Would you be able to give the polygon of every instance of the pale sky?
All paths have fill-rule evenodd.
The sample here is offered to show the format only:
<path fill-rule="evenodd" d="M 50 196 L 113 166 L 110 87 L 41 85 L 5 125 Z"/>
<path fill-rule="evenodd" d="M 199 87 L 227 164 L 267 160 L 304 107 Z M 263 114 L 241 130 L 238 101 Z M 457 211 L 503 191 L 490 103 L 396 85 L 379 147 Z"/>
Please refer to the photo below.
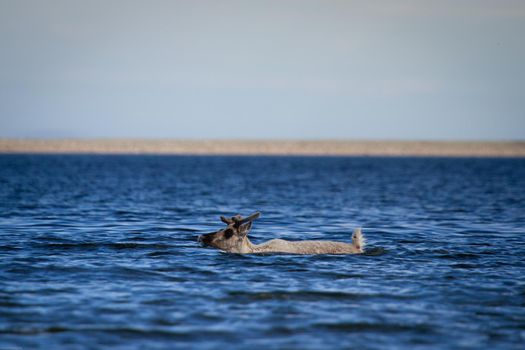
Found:
<path fill-rule="evenodd" d="M 148 1 L 0 0 L 0 137 L 61 137 L 209 138 L 378 139 L 486 140 L 525 140 L 525 0 L 353 1 L 285 1 Z"/>

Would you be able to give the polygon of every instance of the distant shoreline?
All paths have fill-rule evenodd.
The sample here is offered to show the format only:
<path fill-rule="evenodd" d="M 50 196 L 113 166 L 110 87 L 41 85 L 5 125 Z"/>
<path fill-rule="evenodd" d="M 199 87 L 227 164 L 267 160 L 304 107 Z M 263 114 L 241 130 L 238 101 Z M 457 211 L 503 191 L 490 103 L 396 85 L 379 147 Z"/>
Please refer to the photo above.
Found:
<path fill-rule="evenodd" d="M 504 142 L 466 141 L 375 141 L 339 140 L 186 140 L 164 139 L 0 139 L 0 154 L 30 153 L 43 154 L 146 154 L 201 155 L 293 155 L 316 156 L 437 156 L 463 157 L 525 157 L 525 141 Z"/>

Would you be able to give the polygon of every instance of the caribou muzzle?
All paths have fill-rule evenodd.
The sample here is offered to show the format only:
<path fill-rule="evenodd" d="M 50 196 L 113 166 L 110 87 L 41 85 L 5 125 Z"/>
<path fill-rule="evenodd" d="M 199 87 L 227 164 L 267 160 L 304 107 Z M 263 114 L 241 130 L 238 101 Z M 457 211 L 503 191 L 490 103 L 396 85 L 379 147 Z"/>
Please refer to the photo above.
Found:
<path fill-rule="evenodd" d="M 214 236 L 216 233 L 217 232 L 213 232 L 207 234 L 199 235 L 197 241 L 198 239 L 198 242 L 204 245 L 210 245 L 213 240 Z"/>

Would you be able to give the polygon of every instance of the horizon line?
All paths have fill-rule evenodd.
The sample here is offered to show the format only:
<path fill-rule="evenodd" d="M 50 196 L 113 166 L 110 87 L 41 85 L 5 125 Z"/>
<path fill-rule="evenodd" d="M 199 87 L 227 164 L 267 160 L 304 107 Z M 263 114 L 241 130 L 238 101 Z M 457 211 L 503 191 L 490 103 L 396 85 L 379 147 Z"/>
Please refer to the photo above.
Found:
<path fill-rule="evenodd" d="M 0 154 L 134 154 L 187 155 L 287 155 L 310 156 L 416 156 L 471 157 L 525 157 L 525 140 L 513 141 L 479 141 L 461 140 L 455 141 L 433 140 L 369 140 L 347 139 L 208 139 L 142 138 L 53 138 L 46 139 L 24 138 L 0 138 Z"/>

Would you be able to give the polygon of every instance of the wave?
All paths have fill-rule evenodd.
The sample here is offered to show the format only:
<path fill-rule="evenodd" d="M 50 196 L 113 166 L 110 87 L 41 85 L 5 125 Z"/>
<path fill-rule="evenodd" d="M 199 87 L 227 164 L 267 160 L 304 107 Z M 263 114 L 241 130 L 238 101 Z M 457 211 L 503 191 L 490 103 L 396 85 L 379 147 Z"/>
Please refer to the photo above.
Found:
<path fill-rule="evenodd" d="M 113 243 L 101 242 L 78 242 L 74 243 L 51 243 L 37 244 L 37 247 L 49 249 L 57 249 L 61 250 L 76 249 L 100 249 L 102 248 L 118 250 L 127 249 L 168 249 L 178 247 L 177 245 L 166 244 L 162 243 L 148 243 L 126 242 L 117 242 Z"/>

